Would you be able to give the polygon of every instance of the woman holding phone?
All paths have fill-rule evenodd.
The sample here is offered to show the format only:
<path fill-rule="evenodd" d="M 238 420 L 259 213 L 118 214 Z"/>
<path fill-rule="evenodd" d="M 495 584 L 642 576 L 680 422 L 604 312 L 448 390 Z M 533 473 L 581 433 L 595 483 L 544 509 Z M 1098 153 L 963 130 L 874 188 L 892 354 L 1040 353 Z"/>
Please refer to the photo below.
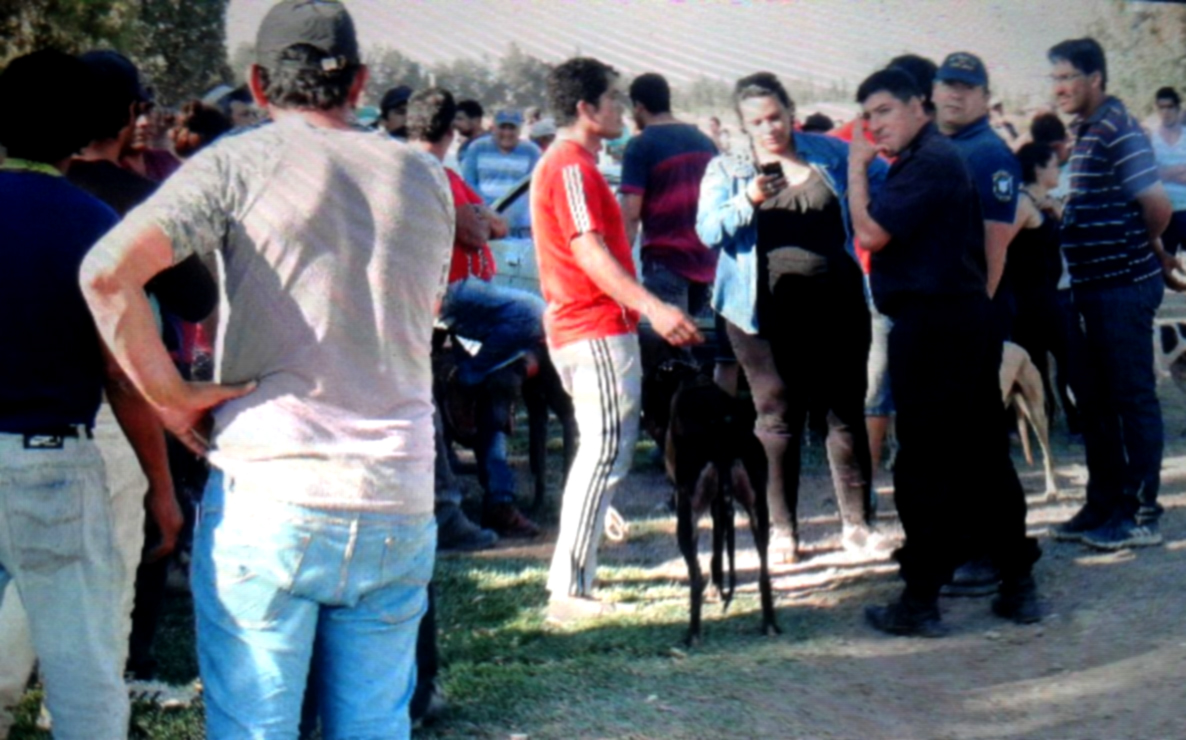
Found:
<path fill-rule="evenodd" d="M 751 388 L 757 416 L 755 431 L 767 455 L 766 495 L 772 524 L 771 552 L 775 561 L 792 562 L 798 558 L 797 508 L 802 438 L 809 408 L 827 411 L 827 449 L 843 529 L 841 542 L 847 550 L 879 549 L 885 541 L 871 528 L 874 516 L 869 449 L 863 417 L 870 324 L 862 275 L 854 255 L 846 198 L 848 145 L 838 139 L 793 131 L 794 105 L 776 76 L 764 72 L 744 77 L 735 84 L 733 100 L 749 144 L 711 161 L 702 182 L 696 228 L 703 243 L 720 253 L 711 304 L 724 320 L 727 334 Z M 883 163 L 870 174 L 884 179 Z"/>

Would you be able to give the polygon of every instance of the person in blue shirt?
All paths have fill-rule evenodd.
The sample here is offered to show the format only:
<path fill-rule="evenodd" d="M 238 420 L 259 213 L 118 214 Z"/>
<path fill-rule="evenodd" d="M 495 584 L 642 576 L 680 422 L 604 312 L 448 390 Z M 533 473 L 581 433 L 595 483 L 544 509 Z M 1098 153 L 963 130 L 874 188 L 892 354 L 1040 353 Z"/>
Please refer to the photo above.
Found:
<path fill-rule="evenodd" d="M 0 368 L 0 532 L 0 603 L 18 591 L 23 599 L 57 738 L 126 739 L 130 706 L 122 675 L 128 625 L 120 613 L 126 564 L 118 546 L 103 459 L 92 432 L 104 392 L 149 481 L 148 508 L 156 518 L 174 498 L 160 422 L 109 357 L 82 296 L 77 277 L 85 254 L 118 220 L 114 210 L 63 177 L 71 156 L 92 140 L 94 121 L 76 115 L 78 110 L 93 111 L 101 105 L 92 71 L 75 57 L 44 50 L 13 60 L 0 75 L 0 144 L 8 153 L 0 168 L 0 302 L 0 341 L 5 359 Z M 3 654 L 0 665 L 9 672 L 12 654 Z M 180 524 L 179 514 L 171 518 L 170 538 Z"/>
<path fill-rule="evenodd" d="M 487 205 L 492 204 L 531 173 L 541 156 L 540 148 L 533 143 L 519 139 L 523 116 L 518 111 L 502 110 L 495 115 L 495 129 L 491 136 L 472 141 L 461 162 L 461 173 L 466 182 L 483 197 Z M 512 236 L 518 236 L 530 228 L 530 214 L 528 208 L 528 199 L 522 197 L 505 214 L 509 222 Z"/>
<path fill-rule="evenodd" d="M 1016 234 L 1019 225 L 1015 223 L 1021 174 L 1015 155 L 990 125 L 990 94 L 987 70 L 979 57 L 963 51 L 949 54 L 937 71 L 932 98 L 936 108 L 936 122 L 941 132 L 950 138 L 963 157 L 973 179 L 980 201 L 985 231 L 985 248 L 988 267 L 987 288 L 990 298 L 995 296 L 1001 283 L 1008 245 Z"/>
<path fill-rule="evenodd" d="M 1070 126 L 1077 136 L 1070 160 L 1070 187 L 1061 225 L 1061 248 L 1070 274 L 1075 323 L 1082 327 L 1085 342 L 1072 344 L 1071 363 L 1085 370 L 1088 391 L 1080 401 L 1088 466 L 1087 503 L 1071 519 L 1053 528 L 1055 539 L 1079 541 L 1098 549 L 1109 550 L 1161 544 L 1158 524 L 1163 509 L 1157 501 L 1165 431 L 1156 389 L 1153 348 L 1153 322 L 1177 263 L 1162 247 L 1161 237 L 1172 217 L 1172 204 L 1161 181 L 1150 141 L 1121 101 L 1107 93 L 1107 63 L 1102 47 L 1092 38 L 1063 41 L 1048 51 L 1054 93 L 1061 112 L 1077 116 Z"/>
<path fill-rule="evenodd" d="M 766 497 L 771 521 L 770 554 L 777 561 L 795 561 L 798 556 L 797 506 L 804 422 L 812 403 L 827 407 L 827 448 L 842 525 L 841 545 L 852 550 L 876 549 L 888 543 L 874 528 L 870 453 L 864 422 L 864 403 L 871 324 L 860 269 L 855 257 L 847 199 L 848 145 L 837 139 L 793 130 L 794 104 L 781 82 L 767 71 L 741 78 L 734 86 L 733 100 L 750 145 L 710 160 L 700 187 L 695 231 L 703 243 L 720 255 L 712 291 L 712 308 L 723 318 L 726 334 L 749 383 L 757 416 L 754 430 L 767 455 Z M 884 177 L 884 163 L 871 165 L 874 180 Z"/>

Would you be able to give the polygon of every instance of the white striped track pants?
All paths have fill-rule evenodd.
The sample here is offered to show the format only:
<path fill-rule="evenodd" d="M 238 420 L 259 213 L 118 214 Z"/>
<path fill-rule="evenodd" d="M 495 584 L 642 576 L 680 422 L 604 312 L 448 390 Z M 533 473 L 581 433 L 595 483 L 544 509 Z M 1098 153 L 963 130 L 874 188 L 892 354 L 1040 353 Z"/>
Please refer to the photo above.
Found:
<path fill-rule="evenodd" d="M 615 490 L 629 471 L 638 434 L 641 388 L 641 362 L 637 334 L 630 333 L 601 339 L 578 341 L 550 352 L 565 388 L 573 399 L 579 435 L 577 452 L 563 492 L 559 534 L 548 578 L 548 590 L 555 596 L 587 596 L 591 593 L 597 565 L 597 550 L 602 536 L 605 518 Z"/>

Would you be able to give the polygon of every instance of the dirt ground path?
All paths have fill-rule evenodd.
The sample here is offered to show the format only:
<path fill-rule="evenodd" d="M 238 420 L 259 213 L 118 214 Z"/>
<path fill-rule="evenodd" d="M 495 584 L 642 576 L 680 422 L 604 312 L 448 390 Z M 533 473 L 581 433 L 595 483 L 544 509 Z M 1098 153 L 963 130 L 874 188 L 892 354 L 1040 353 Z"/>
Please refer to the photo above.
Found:
<path fill-rule="evenodd" d="M 747 668 L 742 706 L 752 708 L 738 722 L 738 737 L 879 738 L 912 740 L 1186 738 L 1186 457 L 1186 395 L 1166 377 L 1158 381 L 1167 431 L 1162 493 L 1164 546 L 1106 554 L 1050 539 L 1046 528 L 1069 517 L 1083 502 L 1086 472 L 1082 442 L 1069 438 L 1060 419 L 1051 435 L 1061 496 L 1053 502 L 1045 498 L 1039 460 L 1027 467 L 1015 442 L 1015 460 L 1030 499 L 1028 526 L 1045 551 L 1036 571 L 1046 618 L 1038 625 L 1018 626 L 992 616 L 988 598 L 943 598 L 942 610 L 952 634 L 941 640 L 885 637 L 863 624 L 863 607 L 893 598 L 900 586 L 894 565 L 886 560 L 854 560 L 838 548 L 839 522 L 822 453 L 808 454 L 800 508 L 808 557 L 801 563 L 776 567 L 774 582 L 781 621 L 797 630 L 795 639 L 771 639 L 765 660 Z M 656 465 L 634 473 L 615 503 L 628 519 L 643 519 L 672 535 L 643 537 L 604 547 L 603 563 L 646 563 L 653 574 L 686 583 L 686 572 L 674 542 L 674 519 L 655 514 L 670 489 Z M 744 589 L 754 590 L 756 560 L 748 539 L 739 537 L 739 570 Z M 881 521 L 894 529 L 891 476 L 883 473 L 877 479 Z M 1161 313 L 1164 319 L 1186 317 L 1186 301 L 1170 295 Z M 551 543 L 539 544 L 520 554 L 550 554 Z M 742 612 L 729 618 L 755 620 L 757 615 Z"/>

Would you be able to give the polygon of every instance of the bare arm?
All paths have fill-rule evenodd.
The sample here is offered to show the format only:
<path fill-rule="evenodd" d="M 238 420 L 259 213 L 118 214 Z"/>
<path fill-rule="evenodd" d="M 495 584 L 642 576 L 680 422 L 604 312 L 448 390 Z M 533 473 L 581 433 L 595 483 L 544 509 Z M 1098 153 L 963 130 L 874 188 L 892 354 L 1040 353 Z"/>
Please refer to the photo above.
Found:
<path fill-rule="evenodd" d="M 480 249 L 486 244 L 491 230 L 489 223 L 480 209 L 471 204 L 456 204 L 456 240 L 465 250 L 476 251 Z"/>
<path fill-rule="evenodd" d="M 102 239 L 83 261 L 80 278 L 82 290 L 103 340 L 126 375 L 158 415 L 166 428 L 195 453 L 204 454 L 208 446 L 205 426 L 207 411 L 222 402 L 249 392 L 255 384 L 237 387 L 185 382 L 174 366 L 160 338 L 144 288 L 149 279 L 172 264 L 172 247 L 168 236 L 154 225 L 135 230 L 118 228 Z"/>
<path fill-rule="evenodd" d="M 864 134 L 864 123 L 860 121 L 853 136 L 849 151 L 848 190 L 849 210 L 855 238 L 859 241 L 861 248 L 871 252 L 877 252 L 884 248 L 892 236 L 874 220 L 869 213 L 870 195 L 868 168 L 877 155 L 876 149 L 869 143 Z"/>
<path fill-rule="evenodd" d="M 1186 185 L 1186 164 L 1172 165 L 1159 167 L 1159 175 L 1162 181 L 1167 182 Z"/>
<path fill-rule="evenodd" d="M 146 498 L 147 507 L 160 531 L 161 540 L 146 559 L 152 563 L 173 551 L 183 522 L 183 517 L 177 501 L 169 467 L 163 426 L 151 407 L 131 383 L 108 350 L 104 347 L 106 366 L 106 395 L 116 419 L 135 454 L 148 483 Z"/>
<path fill-rule="evenodd" d="M 674 346 L 683 346 L 702 342 L 703 338 L 693 322 L 682 310 L 658 299 L 635 280 L 609 252 L 600 234 L 596 232 L 585 232 L 571 241 L 571 249 L 578 265 L 598 287 L 618 303 L 647 317 L 657 333 Z"/>
<path fill-rule="evenodd" d="M 630 193 L 621 195 L 620 200 L 621 207 L 628 243 L 634 246 L 640 229 L 641 219 L 642 195 Z"/>

